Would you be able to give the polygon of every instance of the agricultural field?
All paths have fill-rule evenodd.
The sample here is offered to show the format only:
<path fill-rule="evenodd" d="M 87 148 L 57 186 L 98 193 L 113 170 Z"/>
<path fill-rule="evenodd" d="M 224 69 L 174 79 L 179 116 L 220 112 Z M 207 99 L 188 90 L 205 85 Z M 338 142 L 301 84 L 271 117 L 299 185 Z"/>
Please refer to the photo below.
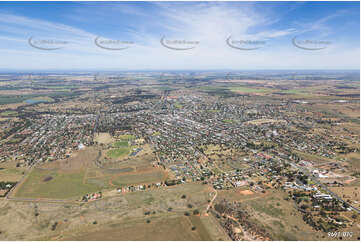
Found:
<path fill-rule="evenodd" d="M 17 93 L 19 94 L 7 95 L 0 95 L 0 105 L 8 104 L 23 103 L 32 104 L 42 102 L 53 102 L 55 98 L 60 97 L 64 97 L 73 95 L 73 94 L 59 90 L 60 91 L 54 92 L 49 92 L 44 95 L 45 94 L 25 94 L 21 91 Z"/>
<path fill-rule="evenodd" d="M 233 92 L 240 93 L 267 93 L 272 91 L 272 89 L 258 88 L 252 88 L 244 86 L 241 86 L 237 87 L 233 87 L 229 89 Z"/>
<path fill-rule="evenodd" d="M 44 96 L 40 97 L 37 97 L 25 100 L 24 102 L 31 104 L 45 102 L 53 102 L 54 100 L 54 99 L 48 96 Z"/>
<path fill-rule="evenodd" d="M 2 105 L 7 104 L 20 103 L 32 96 L 15 96 L 1 95 L 0 98 L 0 104 Z"/>
<path fill-rule="evenodd" d="M 3 111 L 5 112 L 1 112 L 0 115 L 2 117 L 16 116 L 18 113 L 15 111 Z"/>

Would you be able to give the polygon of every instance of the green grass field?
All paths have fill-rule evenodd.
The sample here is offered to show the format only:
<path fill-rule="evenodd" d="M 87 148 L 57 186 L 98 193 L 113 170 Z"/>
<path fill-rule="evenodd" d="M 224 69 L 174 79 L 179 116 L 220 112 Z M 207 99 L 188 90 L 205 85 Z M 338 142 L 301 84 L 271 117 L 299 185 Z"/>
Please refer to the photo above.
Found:
<path fill-rule="evenodd" d="M 44 198 L 63 199 L 82 196 L 88 193 L 99 191 L 100 187 L 96 185 L 92 184 L 83 184 L 84 172 L 66 174 L 58 171 L 43 170 L 35 168 L 17 191 L 15 195 L 16 197 L 33 198 Z M 52 177 L 52 179 L 48 181 L 43 181 L 47 177 Z"/>
<path fill-rule="evenodd" d="M 114 148 L 127 147 L 128 145 L 128 141 L 124 141 L 123 140 L 119 141 L 116 141 L 113 145 Z"/>
<path fill-rule="evenodd" d="M 135 136 L 127 134 L 123 134 L 125 135 L 121 135 L 117 138 L 121 139 L 117 141 L 111 145 L 116 149 L 112 149 L 110 150 L 106 153 L 108 157 L 115 159 L 119 158 L 124 157 L 130 153 L 133 147 L 129 146 L 129 144 L 128 142 L 135 139 Z"/>
<path fill-rule="evenodd" d="M 115 159 L 123 157 L 129 154 L 130 152 L 130 148 L 128 147 L 119 147 L 121 148 L 117 148 L 109 150 L 106 154 L 111 158 Z"/>
<path fill-rule="evenodd" d="M 127 141 L 135 139 L 135 136 L 133 135 L 127 134 L 122 135 L 118 136 L 119 139 L 123 141 Z"/>

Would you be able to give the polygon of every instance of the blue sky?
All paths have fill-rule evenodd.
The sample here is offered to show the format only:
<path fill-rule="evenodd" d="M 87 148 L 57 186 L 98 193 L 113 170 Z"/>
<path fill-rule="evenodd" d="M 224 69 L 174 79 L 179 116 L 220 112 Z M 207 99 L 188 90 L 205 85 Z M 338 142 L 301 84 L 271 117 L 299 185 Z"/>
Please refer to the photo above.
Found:
<path fill-rule="evenodd" d="M 101 70 L 203 69 L 232 69 L 236 70 L 249 69 L 360 69 L 360 15 L 359 2 L 0 2 L 0 69 L 25 70 Z M 235 47 L 260 47 L 254 50 L 242 50 L 232 47 L 225 42 L 228 38 Z M 169 42 L 175 40 L 193 42 L 189 44 Z M 193 48 L 186 50 L 175 50 L 166 46 L 184 49 Z M 122 50 L 113 50 L 118 47 L 127 48 Z M 43 50 L 47 48 L 56 48 L 53 50 Z M 165 45 L 159 43 L 162 38 Z M 253 44 L 257 41 L 264 44 Z M 95 44 L 95 38 L 98 43 L 100 47 Z M 291 42 L 298 43 L 298 47 Z"/>

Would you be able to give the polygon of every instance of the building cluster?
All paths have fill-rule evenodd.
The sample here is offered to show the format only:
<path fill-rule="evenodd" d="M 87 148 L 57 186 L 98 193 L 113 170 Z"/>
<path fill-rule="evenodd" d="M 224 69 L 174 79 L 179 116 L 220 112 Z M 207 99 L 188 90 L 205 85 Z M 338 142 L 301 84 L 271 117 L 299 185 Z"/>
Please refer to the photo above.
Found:
<path fill-rule="evenodd" d="M 316 169 L 313 160 L 303 160 L 297 153 L 314 154 L 321 157 L 332 158 L 339 153 L 350 151 L 346 143 L 337 137 L 320 132 L 311 132 L 314 130 L 338 124 L 326 119 L 319 113 L 311 114 L 300 104 L 281 101 L 251 100 L 245 101 L 245 98 L 221 98 L 196 94 L 171 97 L 164 96 L 160 98 L 155 95 L 138 95 L 134 98 L 128 95 L 122 98 L 96 99 L 102 104 L 101 108 L 92 113 L 75 114 L 70 111 L 66 114 L 46 114 L 42 113 L 7 123 L 0 122 L 1 131 L 0 135 L 3 139 L 0 152 L 0 161 L 11 159 L 17 161 L 19 165 L 31 166 L 37 163 L 47 162 L 68 157 L 72 151 L 94 144 L 94 133 L 99 132 L 108 132 L 112 135 L 124 132 L 129 133 L 151 145 L 157 159 L 154 164 L 172 172 L 174 179 L 165 185 L 179 184 L 190 181 L 196 181 L 212 184 L 215 189 L 229 189 L 246 185 L 256 192 L 263 192 L 270 187 L 280 187 L 307 192 L 317 192 L 320 185 L 317 179 L 327 176 L 329 171 L 341 167 L 320 167 Z M 123 188 L 130 191 L 143 190 L 144 186 Z M 306 176 L 315 180 L 313 185 L 305 184 Z M 294 180 L 295 171 L 304 173 Z M 136 155 L 142 148 L 133 151 L 132 155 Z M 218 148 L 213 151 L 211 147 Z"/>
<path fill-rule="evenodd" d="M 73 150 L 81 149 L 92 144 L 93 142 L 93 131 L 95 123 L 95 115 L 52 115 L 44 114 L 32 119 L 29 119 L 25 122 L 26 126 L 19 122 L 17 128 L 2 144 L 0 156 L 0 161 L 15 160 L 18 164 L 18 166 L 31 166 L 37 163 L 48 162 L 69 157 Z"/>

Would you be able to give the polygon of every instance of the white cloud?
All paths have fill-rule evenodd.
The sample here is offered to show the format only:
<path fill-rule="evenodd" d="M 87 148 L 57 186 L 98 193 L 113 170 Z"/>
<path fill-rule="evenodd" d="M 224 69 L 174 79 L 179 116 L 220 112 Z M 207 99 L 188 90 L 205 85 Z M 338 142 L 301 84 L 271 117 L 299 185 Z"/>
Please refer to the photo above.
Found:
<path fill-rule="evenodd" d="M 323 52 L 313 53 L 298 49 L 291 45 L 291 41 L 276 43 L 280 39 L 290 39 L 296 34 L 312 29 L 327 29 L 327 22 L 339 15 L 321 18 L 312 25 L 308 23 L 298 23 L 299 28 L 285 28 L 273 27 L 278 20 L 272 18 L 254 10 L 252 4 L 235 9 L 231 4 L 221 3 L 210 4 L 203 2 L 190 4 L 182 3 L 157 3 L 159 19 L 167 21 L 150 24 L 160 27 L 151 31 L 147 27 L 147 19 L 148 13 L 129 6 L 121 11 L 144 18 L 144 26 L 135 26 L 135 30 L 128 31 L 131 40 L 135 42 L 135 46 L 123 51 L 109 51 L 98 48 L 94 44 L 94 39 L 98 33 L 91 33 L 76 27 L 27 17 L 8 14 L 0 14 L 0 26 L 6 26 L 0 35 L 1 52 L 4 57 L 0 59 L 1 68 L 41 69 L 157 69 L 288 69 L 355 68 L 359 68 L 359 49 L 350 47 L 345 45 L 339 48 L 331 48 Z M 58 38 L 72 42 L 60 50 L 46 52 L 32 48 L 26 43 L 30 36 L 37 38 Z M 271 44 L 265 48 L 254 51 L 241 51 L 233 49 L 226 45 L 225 41 L 228 36 L 245 40 L 249 39 L 268 40 Z M 160 39 L 163 35 L 168 39 L 200 41 L 199 46 L 192 50 L 186 51 L 176 51 L 165 48 L 160 43 Z"/>

